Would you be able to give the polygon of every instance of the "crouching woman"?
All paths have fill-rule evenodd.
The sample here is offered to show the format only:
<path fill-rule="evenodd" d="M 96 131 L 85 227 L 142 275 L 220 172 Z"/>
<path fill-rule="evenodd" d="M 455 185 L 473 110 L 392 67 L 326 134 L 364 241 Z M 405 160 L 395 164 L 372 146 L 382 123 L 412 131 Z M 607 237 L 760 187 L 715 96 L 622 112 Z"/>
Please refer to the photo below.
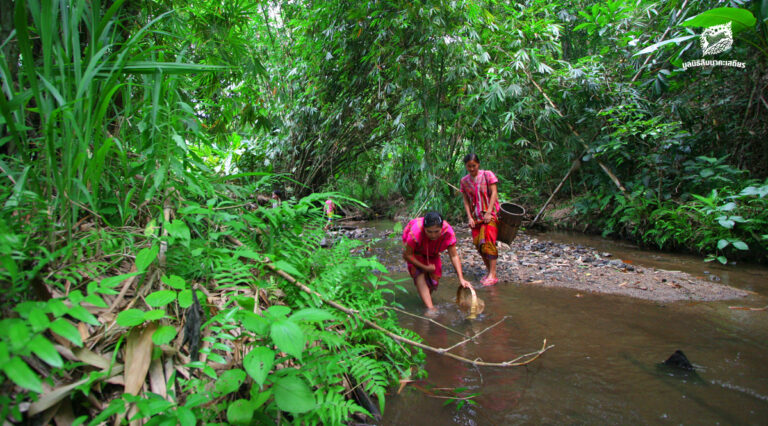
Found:
<path fill-rule="evenodd" d="M 434 310 L 431 293 L 437 289 L 442 272 L 440 253 L 447 250 L 462 287 L 471 287 L 470 283 L 464 279 L 460 260 L 456 246 L 457 241 L 452 227 L 436 212 L 429 212 L 423 217 L 416 218 L 410 221 L 404 229 L 402 238 L 405 245 L 403 257 L 407 264 L 409 273 L 413 279 L 419 294 L 428 310 Z"/>

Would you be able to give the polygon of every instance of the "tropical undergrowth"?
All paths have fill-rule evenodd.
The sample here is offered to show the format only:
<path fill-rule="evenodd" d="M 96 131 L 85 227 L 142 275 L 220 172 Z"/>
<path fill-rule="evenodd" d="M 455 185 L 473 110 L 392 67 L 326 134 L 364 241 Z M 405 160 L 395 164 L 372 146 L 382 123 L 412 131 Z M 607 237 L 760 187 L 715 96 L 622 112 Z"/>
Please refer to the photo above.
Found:
<path fill-rule="evenodd" d="M 323 224 L 321 204 L 330 195 L 354 204 L 340 194 L 321 194 L 287 201 L 274 210 L 259 205 L 257 194 L 268 194 L 278 181 L 263 169 L 232 175 L 245 141 L 263 129 L 251 88 L 259 85 L 263 70 L 258 63 L 248 6 L 241 3 L 78 1 L 16 1 L 11 12 L 15 28 L 0 41 L 0 283 L 0 417 L 17 422 L 96 424 L 146 420 L 147 424 L 258 423 L 336 424 L 385 407 L 384 389 L 400 378 L 411 376 L 424 356 L 362 326 L 364 318 L 414 340 L 419 337 L 398 327 L 384 297 L 395 288 L 378 262 L 361 256 L 357 243 L 342 239 L 331 249 L 319 250 Z M 264 270 L 266 263 L 295 276 L 325 298 L 334 299 L 360 312 L 355 316 L 343 315 Z M 377 404 L 361 406 L 351 396 L 356 388 L 378 399 Z"/>
<path fill-rule="evenodd" d="M 690 252 L 705 256 L 707 261 L 716 260 L 724 264 L 730 259 L 747 259 L 760 262 L 768 262 L 768 209 L 768 181 L 747 180 L 742 182 L 733 181 L 730 185 L 722 185 L 701 194 L 688 193 L 679 198 L 661 197 L 652 189 L 644 188 L 626 193 L 590 194 L 577 197 L 572 203 L 572 215 L 582 223 L 589 223 L 592 229 L 600 230 L 603 236 L 625 238 L 647 247 L 654 247 L 662 250 Z"/>
<path fill-rule="evenodd" d="M 400 379 L 413 376 L 424 356 L 391 340 L 379 331 L 364 328 L 364 318 L 411 339 L 419 337 L 399 326 L 384 296 L 396 290 L 377 260 L 349 253 L 362 252 L 359 241 L 340 239 L 332 249 L 319 250 L 323 224 L 321 210 L 314 205 L 327 194 L 320 194 L 274 208 L 246 208 L 238 197 L 180 198 L 169 210 L 148 214 L 145 226 L 126 230 L 109 228 L 88 220 L 83 222 L 89 230 L 77 233 L 72 242 L 51 253 L 35 244 L 37 218 L 15 216 L 14 210 L 4 209 L 2 221 L 4 245 L 2 279 L 18 291 L 6 296 L 0 338 L 2 414 L 18 421 L 69 411 L 77 424 L 96 424 L 114 418 L 144 419 L 151 424 L 198 424 L 205 421 L 247 425 L 254 419 L 270 423 L 282 418 L 297 423 L 341 424 L 355 413 L 372 414 L 349 395 L 356 385 L 377 398 L 380 410 L 384 408 L 386 388 Z M 301 280 L 324 297 L 360 311 L 355 318 L 325 306 L 321 300 L 265 272 L 265 261 Z M 197 326 L 202 337 L 198 359 L 189 340 Z M 196 288 L 203 320 L 193 325 L 194 295 Z M 31 290 L 47 292 L 47 297 L 32 297 Z M 111 380 L 120 369 L 124 380 Z M 125 299 L 118 296 L 125 285 Z"/>

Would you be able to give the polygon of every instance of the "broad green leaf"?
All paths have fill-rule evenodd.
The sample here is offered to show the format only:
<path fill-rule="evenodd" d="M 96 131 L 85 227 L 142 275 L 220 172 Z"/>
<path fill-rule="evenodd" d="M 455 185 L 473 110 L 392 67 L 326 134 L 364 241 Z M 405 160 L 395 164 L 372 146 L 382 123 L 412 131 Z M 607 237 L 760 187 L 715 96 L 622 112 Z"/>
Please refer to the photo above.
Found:
<path fill-rule="evenodd" d="M 286 319 L 279 319 L 271 324 L 270 331 L 270 335 L 273 341 L 280 350 L 295 357 L 300 360 L 305 344 L 305 337 L 300 327 L 295 323 Z"/>
<path fill-rule="evenodd" d="M 101 325 L 97 318 L 81 306 L 77 305 L 72 307 L 67 313 L 74 318 L 91 325 Z"/>
<path fill-rule="evenodd" d="M 43 302 L 36 302 L 23 302 L 19 303 L 13 308 L 22 318 L 31 319 L 33 314 L 44 315 L 47 304 Z"/>
<path fill-rule="evenodd" d="M 243 365 L 249 376 L 261 387 L 265 384 L 266 379 L 274 364 L 275 356 L 275 352 L 268 348 L 267 347 L 259 346 L 250 351 L 244 358 Z"/>
<path fill-rule="evenodd" d="M 141 249 L 136 256 L 136 260 L 135 260 L 137 271 L 144 272 L 155 259 L 156 259 L 159 252 L 159 245 L 154 245 L 154 244 L 150 247 Z"/>
<path fill-rule="evenodd" d="M 331 320 L 335 319 L 333 314 L 326 310 L 315 308 L 306 308 L 295 312 L 291 315 L 290 320 L 295 322 L 300 321 L 317 322 L 321 322 L 327 320 Z"/>
<path fill-rule="evenodd" d="M 166 229 L 171 237 L 182 241 L 187 246 L 191 238 L 190 231 L 185 222 L 181 220 L 175 219 L 171 222 L 166 224 Z"/>
<path fill-rule="evenodd" d="M 182 290 L 178 295 L 179 306 L 184 309 L 190 307 L 194 302 L 192 290 Z M 197 291 L 197 296 L 199 301 L 205 301 L 205 294 L 200 291 Z"/>
<path fill-rule="evenodd" d="M 278 269 L 283 271 L 296 278 L 302 278 L 305 276 L 297 269 L 291 264 L 287 262 L 282 260 L 277 261 L 272 264 Z"/>
<path fill-rule="evenodd" d="M 137 309 L 130 309 L 123 311 L 118 315 L 116 320 L 118 324 L 123 327 L 132 327 L 143 323 L 145 318 L 144 317 L 144 311 Z"/>
<path fill-rule="evenodd" d="M 251 312 L 254 310 L 255 305 L 255 301 L 253 297 L 241 296 L 235 296 L 234 298 L 237 304 L 245 310 Z"/>
<path fill-rule="evenodd" d="M 230 369 L 232 370 L 227 370 L 220 375 L 214 386 L 215 392 L 220 396 L 229 394 L 238 390 L 247 377 L 246 372 L 240 369 Z"/>
<path fill-rule="evenodd" d="M 177 290 L 186 290 L 186 284 L 185 280 L 181 277 L 176 275 L 167 276 L 163 275 L 161 278 L 161 281 L 171 287 Z"/>
<path fill-rule="evenodd" d="M 271 397 L 272 393 L 271 389 L 267 389 L 267 390 L 263 392 L 259 392 L 258 387 L 252 387 L 251 392 L 251 400 L 255 410 L 260 407 Z"/>
<path fill-rule="evenodd" d="M 720 239 L 718 242 L 717 247 L 720 251 L 721 250 L 729 245 L 730 243 L 728 240 L 724 239 Z"/>
<path fill-rule="evenodd" d="M 94 293 L 92 293 L 85 297 L 84 301 L 98 307 L 104 308 L 108 308 L 108 307 L 107 303 L 103 300 L 103 298 Z"/>
<path fill-rule="evenodd" d="M 230 424 L 241 425 L 246 425 L 251 424 L 254 412 L 253 404 L 249 400 L 239 399 L 229 405 L 227 409 L 227 419 Z"/>
<path fill-rule="evenodd" d="M 184 406 L 190 408 L 194 408 L 210 401 L 209 397 L 203 394 L 194 393 L 189 395 Z"/>
<path fill-rule="evenodd" d="M 174 326 L 164 325 L 159 328 L 153 333 L 152 338 L 154 344 L 159 346 L 171 342 L 176 336 L 177 332 Z"/>
<path fill-rule="evenodd" d="M 264 311 L 265 316 L 269 318 L 277 319 L 284 318 L 289 314 L 291 310 L 289 307 L 282 305 L 273 305 Z"/>
<path fill-rule="evenodd" d="M 152 307 L 161 307 L 167 305 L 175 300 L 177 296 L 176 292 L 173 290 L 159 290 L 147 295 L 146 300 L 145 298 L 147 304 Z"/>
<path fill-rule="evenodd" d="M 5 364 L 9 361 L 10 357 L 9 349 L 7 344 L 5 340 L 0 340 L 0 365 L 4 365 Z"/>
<path fill-rule="evenodd" d="M 106 278 L 100 281 L 100 286 L 107 288 L 112 288 L 120 284 L 126 279 L 139 274 L 142 272 L 133 272 L 135 273 L 124 274 L 116 276 Z"/>
<path fill-rule="evenodd" d="M 166 315 L 165 311 L 163 310 L 157 309 L 159 310 L 154 310 L 148 311 L 143 314 L 144 320 L 151 321 L 157 320 L 165 317 Z"/>
<path fill-rule="evenodd" d="M 718 256 L 717 259 L 721 264 L 726 264 L 727 262 L 727 258 L 724 256 Z"/>
<path fill-rule="evenodd" d="M 732 220 L 728 219 L 723 216 L 719 218 L 718 219 L 718 223 L 723 227 L 727 229 L 732 229 L 736 223 Z"/>
<path fill-rule="evenodd" d="M 42 384 L 39 378 L 27 364 L 19 357 L 13 357 L 1 367 L 6 376 L 16 384 L 21 387 L 38 393 L 42 393 Z"/>
<path fill-rule="evenodd" d="M 180 406 L 176 408 L 176 416 L 181 426 L 196 426 L 196 417 L 193 411 L 189 408 L 185 406 Z"/>
<path fill-rule="evenodd" d="M 244 311 L 240 311 L 237 313 L 237 317 L 240 321 L 245 329 L 254 333 L 261 336 L 266 336 L 268 333 L 270 324 L 268 320 L 263 317 L 256 314 L 252 312 Z"/>
<path fill-rule="evenodd" d="M 315 408 L 316 402 L 309 386 L 301 378 L 293 376 L 289 376 L 278 379 L 273 386 L 273 391 L 278 408 L 284 411 L 292 413 L 302 413 L 307 412 Z"/>
<path fill-rule="evenodd" d="M 29 347 L 35 355 L 36 355 L 42 360 L 53 367 L 59 368 L 63 366 L 63 360 L 51 342 L 41 335 L 36 335 L 29 344 Z"/>
<path fill-rule="evenodd" d="M 749 250 L 749 248 L 747 244 L 745 242 L 741 241 L 735 241 L 734 243 L 733 241 L 733 246 L 737 249 L 747 251 L 745 250 Z"/>
<path fill-rule="evenodd" d="M 60 318 L 51 323 L 50 330 L 68 340 L 77 346 L 82 346 L 82 340 L 79 331 L 73 325 L 63 318 Z"/>
<path fill-rule="evenodd" d="M 745 29 L 755 27 L 756 19 L 749 10 L 736 8 L 724 7 L 709 10 L 687 20 L 680 25 L 690 27 L 702 27 L 706 28 L 730 22 L 732 22 L 732 29 L 734 33 L 738 32 Z"/>
<path fill-rule="evenodd" d="M 179 304 L 181 308 L 185 309 L 192 305 L 194 302 L 192 292 L 192 290 L 183 290 L 179 293 L 178 298 Z"/>
<path fill-rule="evenodd" d="M 5 322 L 11 346 L 11 351 L 17 352 L 26 346 L 32 337 L 31 332 L 26 322 L 17 318 Z"/>

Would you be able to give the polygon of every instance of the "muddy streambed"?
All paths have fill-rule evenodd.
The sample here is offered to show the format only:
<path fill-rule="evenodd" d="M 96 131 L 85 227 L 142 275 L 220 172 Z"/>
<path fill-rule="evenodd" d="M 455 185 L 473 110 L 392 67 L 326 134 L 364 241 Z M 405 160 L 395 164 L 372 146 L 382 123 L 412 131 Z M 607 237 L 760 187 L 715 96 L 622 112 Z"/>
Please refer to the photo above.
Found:
<path fill-rule="evenodd" d="M 511 248 L 502 252 L 510 256 L 497 286 L 477 290 L 487 307 L 477 320 L 467 321 L 453 303 L 457 282 L 447 257 L 443 261 L 446 274 L 433 297 L 438 308 L 436 320 L 470 336 L 507 316 L 505 321 L 454 352 L 462 356 L 490 361 L 505 361 L 540 348 L 544 338 L 555 347 L 529 366 L 513 368 L 475 368 L 435 354 L 427 353 L 428 379 L 389 396 L 382 424 L 412 425 L 553 423 L 765 424 L 768 412 L 768 312 L 731 308 L 762 307 L 768 305 L 768 268 L 744 265 L 721 266 L 703 262 L 698 258 L 639 250 L 631 246 L 576 234 L 521 235 Z M 399 238 L 392 238 L 375 244 L 373 251 L 408 291 L 395 297 L 410 313 L 423 314 L 423 307 L 409 278 L 401 267 Z M 400 323 L 420 334 L 431 346 L 449 347 L 462 338 L 424 320 L 402 314 Z M 474 406 L 444 406 L 445 400 L 430 397 L 422 389 L 427 387 L 464 388 L 480 393 Z M 676 350 L 682 349 L 697 369 L 696 374 L 672 372 L 656 366 Z M 362 238 L 381 236 L 391 232 L 394 222 L 364 222 Z M 482 272 L 469 260 L 478 256 L 462 246 L 460 250 L 467 265 L 467 277 L 476 285 Z M 550 286 L 551 282 L 581 278 L 599 285 Z M 647 296 L 661 289 L 678 291 L 684 298 Z M 706 283 L 714 284 L 701 293 L 695 289 Z M 467 240 L 466 232 L 459 231 L 459 240 Z M 546 264 L 564 264 L 552 271 Z M 598 258 L 583 261 L 597 252 Z"/>

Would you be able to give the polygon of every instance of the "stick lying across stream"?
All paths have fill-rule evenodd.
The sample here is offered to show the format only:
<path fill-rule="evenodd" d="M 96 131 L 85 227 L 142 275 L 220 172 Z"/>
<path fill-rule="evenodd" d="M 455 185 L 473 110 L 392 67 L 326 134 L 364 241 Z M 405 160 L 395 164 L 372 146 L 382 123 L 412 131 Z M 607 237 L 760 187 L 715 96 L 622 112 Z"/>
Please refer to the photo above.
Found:
<path fill-rule="evenodd" d="M 486 362 L 479 359 L 471 359 L 447 352 L 473 339 L 506 319 L 506 317 L 498 322 L 468 338 L 448 348 L 438 348 L 421 343 L 396 334 L 378 325 L 371 321 L 363 319 L 363 322 L 368 326 L 382 332 L 394 340 L 448 357 L 463 362 L 477 366 L 498 367 L 511 367 L 522 366 L 531 363 L 539 357 L 545 352 L 555 346 L 553 345 L 547 346 L 547 342 L 545 338 L 541 349 L 530 353 L 519 356 L 511 360 L 502 362 Z M 359 312 L 355 310 L 342 305 L 335 301 L 326 299 L 320 294 L 297 280 L 287 273 L 279 269 L 270 263 L 263 263 L 264 266 L 271 271 L 306 293 L 317 297 L 325 303 L 351 316 L 358 316 Z"/>

